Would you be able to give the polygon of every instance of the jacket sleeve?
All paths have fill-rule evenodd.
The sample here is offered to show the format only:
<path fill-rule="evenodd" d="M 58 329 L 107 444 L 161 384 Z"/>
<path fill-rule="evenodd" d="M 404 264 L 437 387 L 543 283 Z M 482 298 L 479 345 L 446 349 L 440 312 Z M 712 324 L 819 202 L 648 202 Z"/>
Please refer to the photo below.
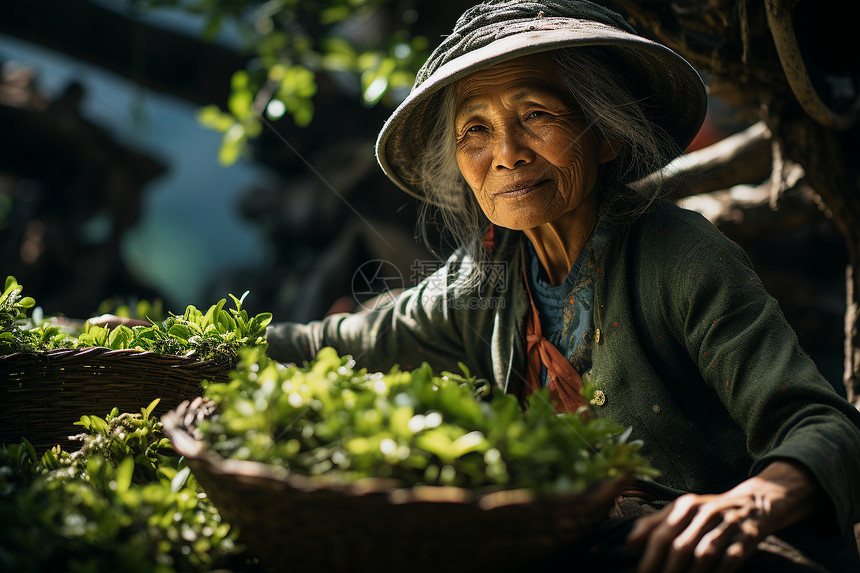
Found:
<path fill-rule="evenodd" d="M 746 433 L 748 450 L 754 461 L 751 473 L 757 473 L 773 460 L 786 459 L 801 464 L 810 470 L 832 502 L 835 518 L 841 530 L 860 519 L 860 412 L 836 393 L 801 347 L 776 302 L 766 291 L 741 248 L 721 236 L 706 235 L 689 249 L 676 268 L 678 290 L 673 298 L 675 322 L 682 331 L 678 332 L 707 383 L 714 389 L 734 420 Z"/>
<path fill-rule="evenodd" d="M 312 359 L 322 347 L 331 346 L 340 353 L 352 355 L 360 366 L 375 370 L 386 371 L 396 364 L 411 370 L 427 360 L 436 370 L 457 368 L 457 362 L 463 360 L 463 336 L 451 316 L 450 291 L 447 280 L 457 261 L 453 256 L 446 265 L 414 287 L 404 290 L 391 301 L 378 308 L 331 315 L 323 319 L 304 324 L 286 322 L 273 325 L 268 328 L 269 356 L 283 362 L 299 362 Z"/>

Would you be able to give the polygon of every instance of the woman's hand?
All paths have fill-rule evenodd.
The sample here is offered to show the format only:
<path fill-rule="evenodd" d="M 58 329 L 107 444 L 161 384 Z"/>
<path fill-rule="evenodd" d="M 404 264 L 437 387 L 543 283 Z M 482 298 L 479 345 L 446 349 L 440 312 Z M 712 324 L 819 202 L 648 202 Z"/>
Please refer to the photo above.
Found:
<path fill-rule="evenodd" d="M 684 495 L 664 510 L 638 519 L 627 539 L 629 544 L 644 547 L 638 569 L 638 573 L 710 572 L 735 572 L 757 549 L 757 544 L 767 536 L 812 514 L 825 506 L 823 493 L 812 475 L 803 467 L 787 461 L 776 461 L 767 466 L 760 474 L 747 480 L 725 493 L 716 495 Z"/>

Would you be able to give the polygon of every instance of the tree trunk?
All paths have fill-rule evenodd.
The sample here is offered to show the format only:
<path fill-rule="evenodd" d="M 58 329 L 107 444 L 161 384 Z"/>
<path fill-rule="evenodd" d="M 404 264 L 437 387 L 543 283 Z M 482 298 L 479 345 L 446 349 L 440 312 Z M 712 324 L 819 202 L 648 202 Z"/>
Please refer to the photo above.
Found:
<path fill-rule="evenodd" d="M 751 2 L 747 0 L 720 0 L 673 2 L 661 0 L 612 0 L 613 4 L 624 12 L 633 25 L 683 55 L 700 71 L 709 74 L 709 90 L 752 117 L 760 116 L 772 131 L 778 154 L 774 159 L 772 181 L 782 181 L 782 155 L 804 167 L 808 183 L 815 189 L 845 241 L 849 255 L 844 348 L 844 385 L 849 399 L 860 409 L 860 265 L 860 168 L 853 159 L 860 156 L 860 128 L 858 122 L 860 62 L 856 57 L 856 23 L 860 15 L 860 4 L 854 0 L 822 3 L 805 0 L 790 2 Z M 852 82 L 854 102 L 843 102 L 828 80 Z"/>
<path fill-rule="evenodd" d="M 860 187 L 857 182 L 858 174 L 852 171 L 855 167 L 847 162 L 845 150 L 853 149 L 852 157 L 857 157 L 856 150 L 860 149 L 857 128 L 844 133 L 838 133 L 822 127 L 806 116 L 786 121 L 776 119 L 785 115 L 780 113 L 771 122 L 771 128 L 782 143 L 785 155 L 805 166 L 808 179 L 827 207 L 835 224 L 845 240 L 850 260 L 846 270 L 845 365 L 843 380 L 849 400 L 860 409 L 860 330 L 858 323 L 858 309 L 860 305 L 860 273 L 855 272 L 860 266 Z"/>

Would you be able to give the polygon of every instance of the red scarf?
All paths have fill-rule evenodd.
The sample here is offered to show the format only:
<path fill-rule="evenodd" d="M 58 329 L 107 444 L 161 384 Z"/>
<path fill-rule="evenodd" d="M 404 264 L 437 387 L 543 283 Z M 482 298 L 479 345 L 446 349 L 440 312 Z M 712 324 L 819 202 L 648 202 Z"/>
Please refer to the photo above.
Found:
<path fill-rule="evenodd" d="M 527 361 L 526 384 L 522 393 L 522 399 L 542 388 L 540 375 L 542 366 L 547 368 L 547 388 L 556 413 L 574 413 L 582 406 L 587 405 L 580 393 L 583 383 L 578 372 L 553 344 L 543 337 L 538 313 L 529 286 L 524 263 L 522 272 L 531 307 L 527 327 Z M 483 245 L 491 254 L 495 248 L 494 226 L 490 224 L 483 238 Z"/>
<path fill-rule="evenodd" d="M 587 403 L 580 393 L 583 383 L 578 372 L 553 344 L 543 337 L 538 312 L 533 299 L 525 269 L 523 265 L 523 276 L 531 306 L 527 326 L 527 361 L 526 384 L 523 393 L 523 399 L 542 387 L 540 375 L 542 365 L 547 369 L 547 388 L 556 413 L 574 413 Z"/>

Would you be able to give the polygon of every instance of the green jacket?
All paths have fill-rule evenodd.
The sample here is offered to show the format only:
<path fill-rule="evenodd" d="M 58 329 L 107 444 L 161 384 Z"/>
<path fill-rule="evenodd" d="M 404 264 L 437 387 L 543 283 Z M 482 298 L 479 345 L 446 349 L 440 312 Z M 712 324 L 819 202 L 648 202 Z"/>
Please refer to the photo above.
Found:
<path fill-rule="evenodd" d="M 644 441 L 643 455 L 663 474 L 658 481 L 668 500 L 681 492 L 714 493 L 725 491 L 777 458 L 794 460 L 810 468 L 832 501 L 835 521 L 842 533 L 860 517 L 860 413 L 834 391 L 802 349 L 774 299 L 767 294 L 744 252 L 700 215 L 666 203 L 628 225 L 616 225 L 598 263 L 594 305 L 595 342 L 590 377 L 606 398 L 596 411 L 633 431 L 633 436 Z M 408 369 L 427 361 L 436 369 L 456 369 L 458 360 L 466 363 L 475 374 L 493 380 L 507 392 L 519 392 L 525 370 L 525 327 L 529 303 L 522 276 L 522 233 L 497 229 L 493 261 L 507 265 L 506 279 L 470 289 L 455 286 L 463 256 L 455 254 L 440 271 L 400 295 L 393 305 L 372 311 L 336 315 L 305 325 L 284 323 L 269 329 L 270 355 L 285 362 L 307 359 L 325 345 L 353 355 L 359 364 L 382 371 L 397 363 Z"/>

